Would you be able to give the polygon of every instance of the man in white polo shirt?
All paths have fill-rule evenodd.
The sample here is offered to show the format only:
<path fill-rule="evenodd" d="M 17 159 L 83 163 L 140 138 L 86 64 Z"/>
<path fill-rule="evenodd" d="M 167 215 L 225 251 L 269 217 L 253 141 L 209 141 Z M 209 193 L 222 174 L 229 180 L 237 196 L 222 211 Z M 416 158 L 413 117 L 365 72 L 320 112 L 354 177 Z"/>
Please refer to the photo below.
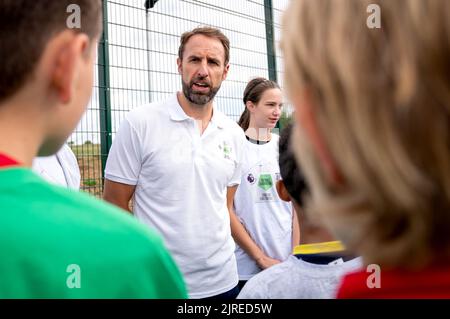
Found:
<path fill-rule="evenodd" d="M 133 212 L 138 219 L 156 229 L 163 235 L 166 244 L 184 275 L 190 298 L 234 298 L 238 293 L 238 278 L 234 251 L 235 245 L 231 235 L 229 213 L 240 177 L 241 160 L 245 142 L 244 134 L 237 124 L 213 107 L 213 100 L 229 70 L 229 41 L 219 29 L 204 27 L 184 33 L 181 38 L 177 62 L 183 89 L 164 101 L 142 106 L 130 112 L 122 123 L 110 151 L 105 172 L 105 184 L 104 199 L 127 210 L 129 201 L 134 195 Z"/>

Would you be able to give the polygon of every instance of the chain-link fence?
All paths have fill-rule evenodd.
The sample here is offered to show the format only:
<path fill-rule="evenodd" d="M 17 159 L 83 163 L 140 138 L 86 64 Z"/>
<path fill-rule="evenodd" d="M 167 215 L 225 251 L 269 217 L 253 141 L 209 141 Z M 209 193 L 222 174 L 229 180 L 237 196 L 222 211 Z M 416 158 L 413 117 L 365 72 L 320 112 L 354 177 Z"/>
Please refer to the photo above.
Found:
<path fill-rule="evenodd" d="M 181 81 L 177 70 L 176 61 L 180 35 L 184 32 L 201 25 L 207 25 L 220 28 L 230 40 L 230 72 L 215 99 L 215 106 L 232 118 L 237 120 L 244 108 L 241 97 L 246 84 L 252 77 L 261 76 L 276 80 L 282 85 L 282 60 L 278 48 L 281 15 L 289 0 L 130 0 L 104 0 L 104 32 L 99 48 L 95 88 L 87 111 L 69 142 L 78 159 L 82 176 L 81 188 L 97 196 L 102 194 L 103 171 L 109 149 L 115 133 L 126 113 L 133 108 L 149 102 L 163 99 L 181 88 Z"/>

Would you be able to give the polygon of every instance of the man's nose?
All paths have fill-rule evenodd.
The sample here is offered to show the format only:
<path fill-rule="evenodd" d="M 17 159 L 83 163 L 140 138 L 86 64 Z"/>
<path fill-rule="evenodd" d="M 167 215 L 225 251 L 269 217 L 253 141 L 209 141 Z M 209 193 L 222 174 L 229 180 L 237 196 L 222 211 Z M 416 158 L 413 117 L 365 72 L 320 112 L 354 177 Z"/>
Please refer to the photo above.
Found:
<path fill-rule="evenodd" d="M 202 62 L 199 67 L 197 71 L 197 76 L 200 77 L 204 78 L 208 76 L 207 64 L 206 61 L 204 62 Z"/>

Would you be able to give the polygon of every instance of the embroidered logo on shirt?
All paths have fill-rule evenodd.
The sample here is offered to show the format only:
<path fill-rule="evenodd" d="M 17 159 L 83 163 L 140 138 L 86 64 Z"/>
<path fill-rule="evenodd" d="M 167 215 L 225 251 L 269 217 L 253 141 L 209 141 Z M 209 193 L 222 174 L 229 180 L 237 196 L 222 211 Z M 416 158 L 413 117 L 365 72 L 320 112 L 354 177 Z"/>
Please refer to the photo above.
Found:
<path fill-rule="evenodd" d="M 224 158 L 227 159 L 231 159 L 230 155 L 231 155 L 232 150 L 231 145 L 230 147 L 226 141 L 225 142 L 224 140 L 222 145 L 219 145 L 219 150 L 220 148 L 223 152 Z"/>
<path fill-rule="evenodd" d="M 249 173 L 251 174 L 248 174 L 247 179 L 248 182 L 253 185 L 255 182 L 255 176 L 254 178 L 253 174 Z"/>

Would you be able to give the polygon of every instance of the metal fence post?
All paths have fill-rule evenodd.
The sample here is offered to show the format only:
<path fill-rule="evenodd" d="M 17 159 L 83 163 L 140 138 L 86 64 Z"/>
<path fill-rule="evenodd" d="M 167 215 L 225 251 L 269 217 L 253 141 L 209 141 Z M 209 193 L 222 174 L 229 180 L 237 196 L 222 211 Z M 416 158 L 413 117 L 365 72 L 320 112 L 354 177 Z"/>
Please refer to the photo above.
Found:
<path fill-rule="evenodd" d="M 146 0 L 144 5 L 146 13 L 146 32 L 147 52 L 148 76 L 148 83 L 149 103 L 153 102 L 152 101 L 151 86 L 151 71 L 150 67 L 151 63 L 150 52 L 150 39 L 149 14 L 149 10 L 152 9 L 159 0 Z"/>
<path fill-rule="evenodd" d="M 267 52 L 268 64 L 269 79 L 273 81 L 277 82 L 277 74 L 276 57 L 274 35 L 273 11 L 272 0 L 264 0 L 265 17 L 266 37 Z"/>
<path fill-rule="evenodd" d="M 273 9 L 272 0 L 264 0 L 265 19 L 266 35 L 267 55 L 268 61 L 268 65 L 269 79 L 275 82 L 278 82 L 277 75 L 276 55 L 275 46 L 274 32 L 273 13 Z M 276 124 L 275 128 L 280 129 L 280 120 Z"/>
<path fill-rule="evenodd" d="M 109 61 L 108 38 L 108 19 L 107 0 L 103 0 L 103 31 L 101 40 L 98 49 L 98 65 L 99 87 L 99 98 L 100 126 L 101 144 L 100 149 L 101 153 L 102 173 L 102 181 L 104 181 L 104 170 L 106 165 L 106 161 L 112 142 L 111 115 L 110 79 L 109 70 Z"/>

